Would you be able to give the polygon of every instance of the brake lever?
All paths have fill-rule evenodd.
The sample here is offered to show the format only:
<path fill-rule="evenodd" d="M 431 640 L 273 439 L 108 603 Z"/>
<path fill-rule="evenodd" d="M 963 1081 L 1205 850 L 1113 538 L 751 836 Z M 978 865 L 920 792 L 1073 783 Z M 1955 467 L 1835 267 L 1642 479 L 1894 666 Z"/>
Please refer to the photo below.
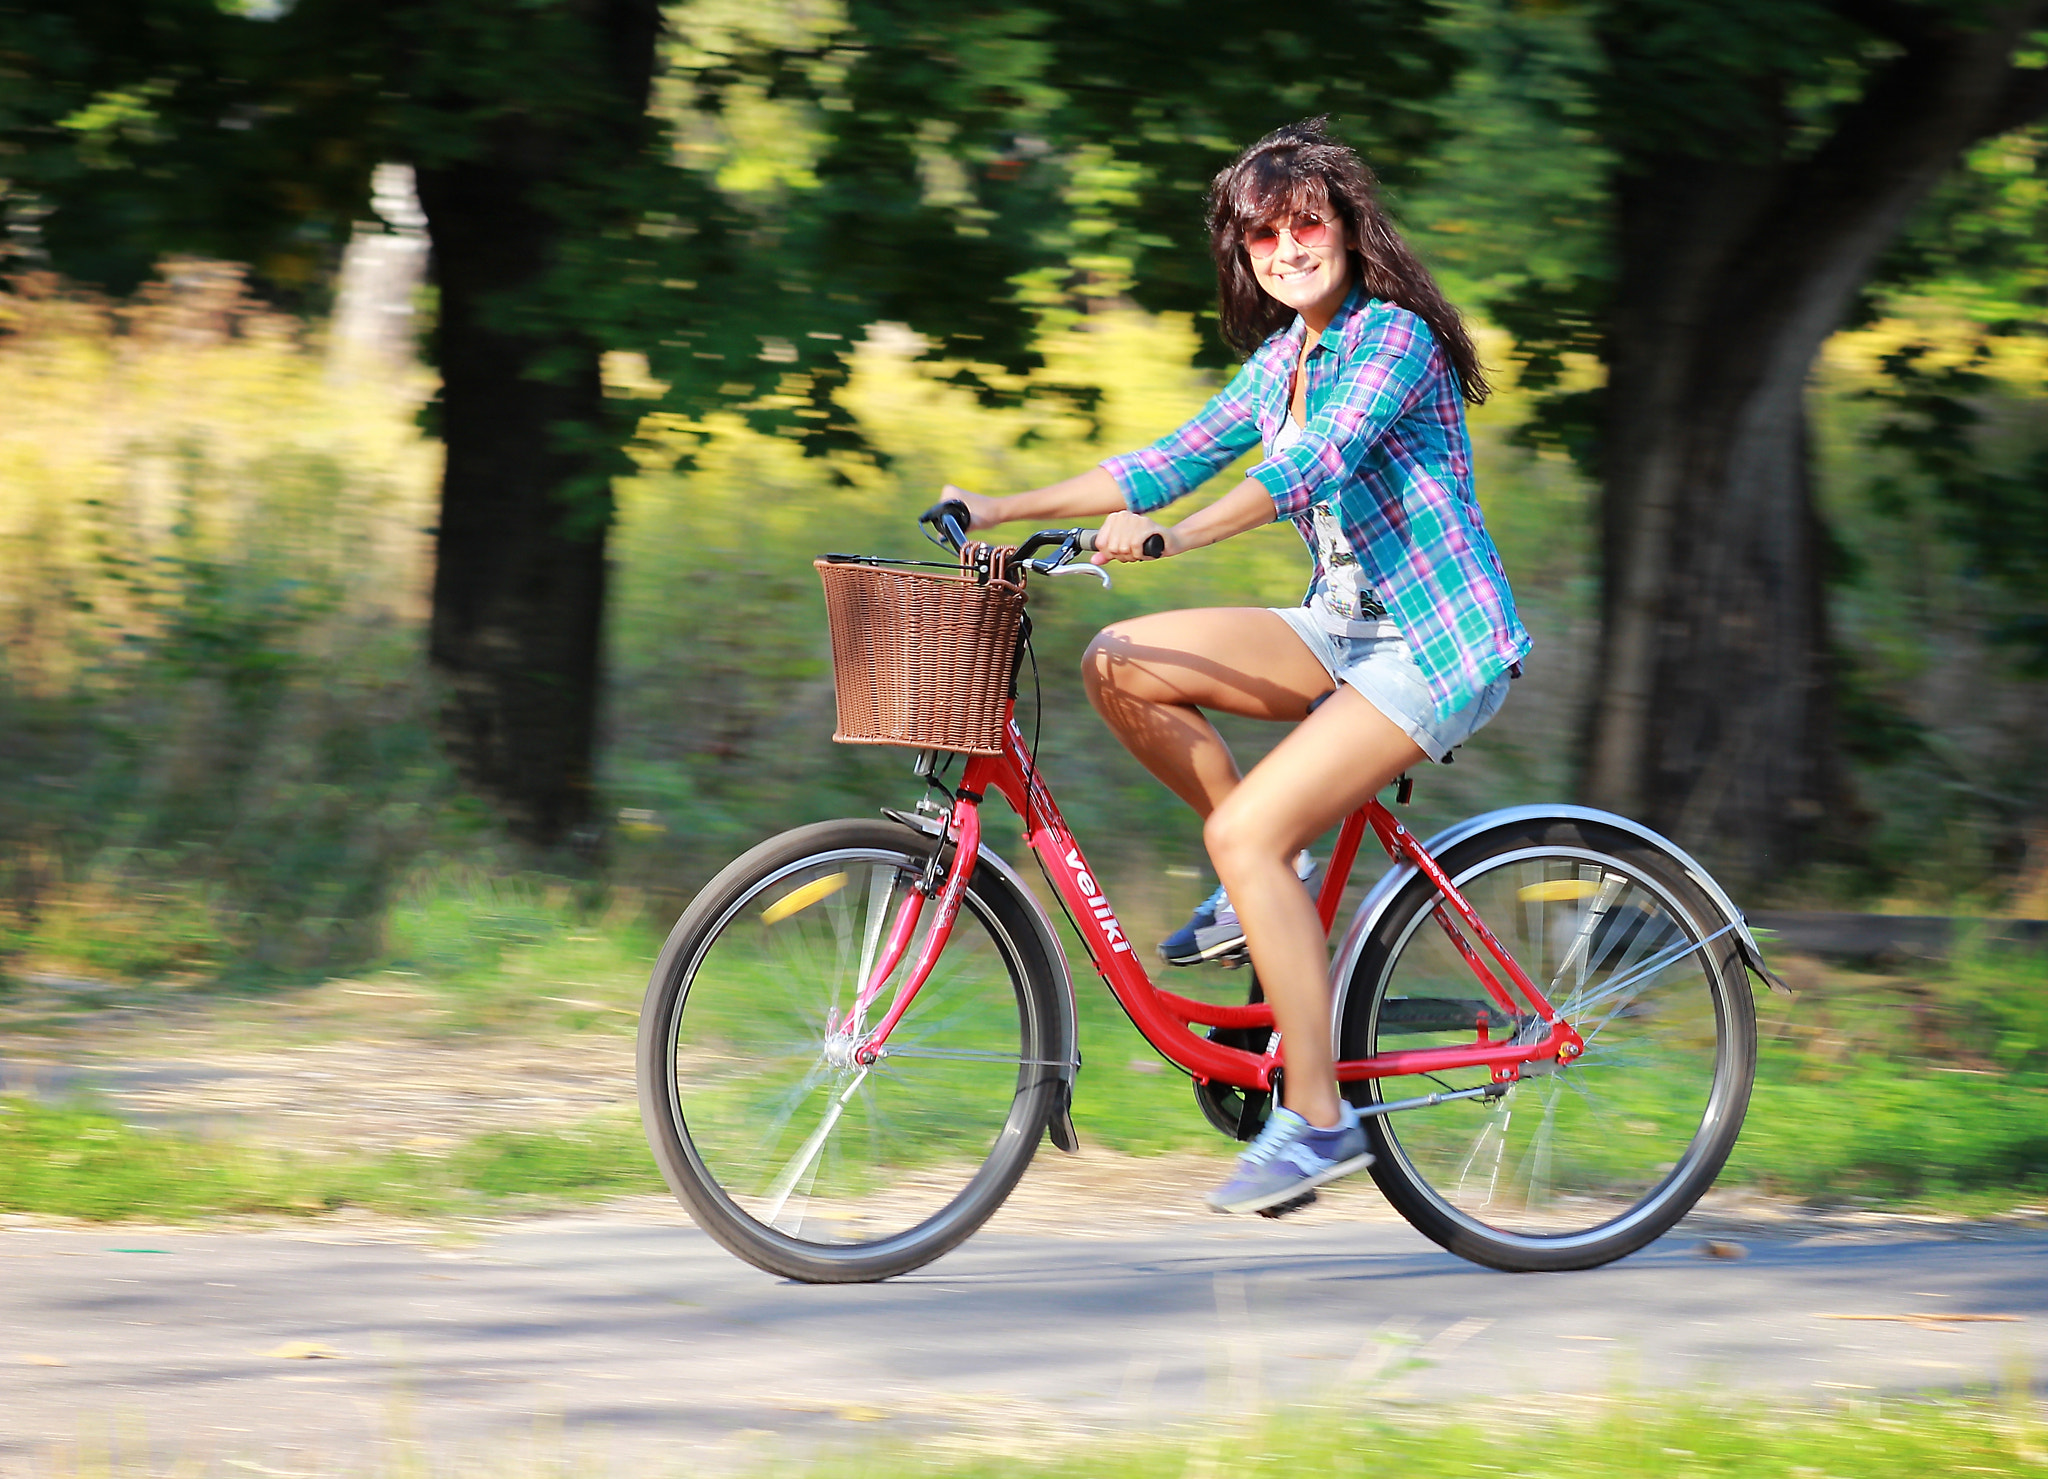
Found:
<path fill-rule="evenodd" d="M 1049 576 L 1092 574 L 1100 578 L 1102 584 L 1105 589 L 1113 589 L 1113 582 L 1107 568 L 1089 563 L 1067 564 L 1044 571 Z"/>

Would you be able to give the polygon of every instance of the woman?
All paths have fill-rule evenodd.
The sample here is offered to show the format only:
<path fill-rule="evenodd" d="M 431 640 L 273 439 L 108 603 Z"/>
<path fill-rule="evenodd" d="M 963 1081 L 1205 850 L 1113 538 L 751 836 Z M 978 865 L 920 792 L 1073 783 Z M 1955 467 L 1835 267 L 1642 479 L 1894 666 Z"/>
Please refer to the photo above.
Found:
<path fill-rule="evenodd" d="M 1300 849 L 1421 759 L 1440 760 L 1495 715 L 1530 644 L 1473 493 L 1462 402 L 1480 403 L 1489 391 L 1460 318 L 1394 230 L 1375 197 L 1372 173 L 1316 119 L 1269 134 L 1216 177 L 1207 203 L 1224 335 L 1248 360 L 1195 419 L 1155 444 L 1048 487 L 997 499 L 945 490 L 968 505 L 975 527 L 1104 515 L 1095 561 L 1138 560 L 1149 536 L 1162 535 L 1166 556 L 1178 556 L 1285 517 L 1293 519 L 1316 558 L 1310 590 L 1300 608 L 1179 610 L 1121 623 L 1100 633 L 1083 662 L 1094 706 L 1133 755 L 1205 819 L 1204 838 L 1222 887 L 1165 951 L 1200 959 L 1236 943 L 1233 913 L 1285 1043 L 1281 1107 L 1208 1202 L 1223 1212 L 1267 1209 L 1371 1163 L 1362 1128 L 1334 1081 L 1327 943 L 1295 865 Z M 1246 776 L 1203 712 L 1211 709 L 1298 726 Z M 1221 499 L 1172 527 L 1150 516 L 1262 443 L 1264 457 Z"/>

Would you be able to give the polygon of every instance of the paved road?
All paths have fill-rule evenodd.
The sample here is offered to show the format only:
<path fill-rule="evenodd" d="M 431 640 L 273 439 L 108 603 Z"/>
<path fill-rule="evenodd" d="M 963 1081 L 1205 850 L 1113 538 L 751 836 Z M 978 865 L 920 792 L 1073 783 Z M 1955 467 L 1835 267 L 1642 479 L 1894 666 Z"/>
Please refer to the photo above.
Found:
<path fill-rule="evenodd" d="M 989 1232 L 921 1274 L 878 1286 L 814 1288 L 779 1282 L 731 1259 L 680 1218 L 650 1202 L 622 1212 L 503 1225 L 461 1246 L 442 1233 L 328 1225 L 289 1233 L 0 1229 L 0 1472 L 48 1471 L 82 1439 L 290 1474 L 364 1461 L 395 1441 L 471 1456 L 535 1442 L 606 1473 L 636 1471 L 651 1449 L 670 1467 L 718 1471 L 770 1452 L 883 1434 L 1027 1442 L 1118 1424 L 1164 1425 L 1227 1401 L 1252 1405 L 1350 1381 L 1439 1399 L 1484 1392 L 1601 1391 L 1619 1378 L 1646 1385 L 1769 1387 L 1807 1395 L 1994 1383 L 2016 1358 L 2048 1371 L 2048 1237 L 1831 1237 L 1752 1242 L 1742 1261 L 1705 1259 L 1683 1232 L 1625 1263 L 1588 1274 L 1513 1278 L 1464 1264 L 1387 1221 L 1299 1226 L 1208 1219 L 1112 1238 Z M 2018 1315 L 2018 1321 L 1832 1320 L 1828 1316 Z"/>

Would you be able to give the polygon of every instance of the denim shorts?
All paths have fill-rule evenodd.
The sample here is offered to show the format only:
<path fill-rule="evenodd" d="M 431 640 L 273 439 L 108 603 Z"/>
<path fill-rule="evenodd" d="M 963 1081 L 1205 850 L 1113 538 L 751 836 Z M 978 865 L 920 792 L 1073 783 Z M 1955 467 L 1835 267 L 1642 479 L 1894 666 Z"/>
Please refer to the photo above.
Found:
<path fill-rule="evenodd" d="M 1433 696 L 1406 640 L 1402 636 L 1356 637 L 1338 635 L 1325 630 L 1309 608 L 1270 608 L 1296 632 L 1334 680 L 1348 684 L 1418 744 L 1431 760 L 1440 762 L 1493 718 L 1504 702 L 1512 679 L 1503 674 L 1466 706 L 1447 718 L 1438 718 Z"/>

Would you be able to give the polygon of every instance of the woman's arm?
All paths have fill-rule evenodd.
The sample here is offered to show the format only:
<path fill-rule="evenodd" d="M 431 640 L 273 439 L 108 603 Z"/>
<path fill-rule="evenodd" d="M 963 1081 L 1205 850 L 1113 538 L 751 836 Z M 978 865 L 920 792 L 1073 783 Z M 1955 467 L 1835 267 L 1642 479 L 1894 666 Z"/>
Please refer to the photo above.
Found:
<path fill-rule="evenodd" d="M 1124 495 L 1112 475 L 1099 465 L 1082 473 L 1052 485 L 1000 498 L 974 494 L 947 484 L 941 496 L 967 504 L 972 518 L 970 529 L 981 530 L 1005 523 L 1025 521 L 1042 522 L 1073 518 L 1089 518 L 1125 509 Z"/>
<path fill-rule="evenodd" d="M 1122 512 L 1111 514 L 1097 536 L 1094 564 L 1142 559 L 1145 540 L 1153 534 L 1163 535 L 1165 555 L 1174 555 L 1201 548 L 1276 521 L 1274 501 L 1265 486 L 1255 479 L 1246 479 L 1230 492 L 1175 526 L 1162 526 L 1144 515 Z"/>
<path fill-rule="evenodd" d="M 1150 511 L 1171 503 L 1224 468 L 1260 441 L 1256 417 L 1258 394 L 1269 378 L 1264 351 L 1246 363 L 1191 421 L 1144 449 L 1115 456 L 1079 475 L 1039 489 L 1000 498 L 971 494 L 947 484 L 943 496 L 967 504 L 975 531 L 1010 522 L 1089 518 L 1131 509 Z"/>

